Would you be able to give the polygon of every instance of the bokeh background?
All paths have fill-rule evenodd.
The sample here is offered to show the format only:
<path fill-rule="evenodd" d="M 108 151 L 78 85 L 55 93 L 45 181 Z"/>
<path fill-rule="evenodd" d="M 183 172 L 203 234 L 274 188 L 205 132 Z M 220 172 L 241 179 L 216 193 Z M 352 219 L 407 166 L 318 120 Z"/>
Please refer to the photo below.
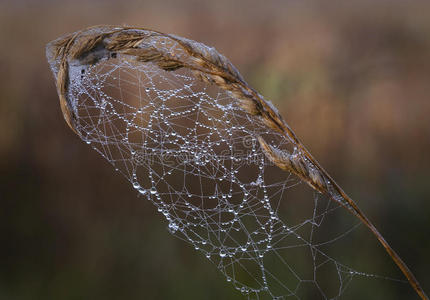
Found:
<path fill-rule="evenodd" d="M 218 271 L 186 244 L 170 235 L 165 223 L 148 201 L 142 201 L 124 178 L 115 175 L 110 165 L 71 132 L 63 120 L 53 79 L 45 58 L 45 44 L 60 35 L 98 24 L 124 24 L 146 27 L 187 37 L 214 46 L 234 63 L 251 85 L 278 107 L 285 119 L 324 167 L 358 203 L 414 272 L 426 291 L 430 293 L 430 154 L 430 2 L 390 0 L 316 1 L 228 1 L 79 1 L 0 1 L 0 299 L 242 299 Z M 374 289 L 367 292 L 376 299 L 413 299 L 414 295 L 381 289 L 376 296 Z M 349 250 L 361 255 L 360 241 L 355 241 Z M 378 264 L 382 256 L 369 255 L 370 263 Z M 346 299 L 355 299 L 354 295 L 345 295 Z"/>

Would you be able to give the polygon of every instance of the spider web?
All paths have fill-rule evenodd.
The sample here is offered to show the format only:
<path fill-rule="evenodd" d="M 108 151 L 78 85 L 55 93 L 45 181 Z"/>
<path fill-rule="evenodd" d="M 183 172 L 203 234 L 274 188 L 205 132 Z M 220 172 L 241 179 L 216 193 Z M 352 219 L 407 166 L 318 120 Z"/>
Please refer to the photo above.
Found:
<path fill-rule="evenodd" d="M 70 65 L 68 96 L 76 116 L 76 128 L 82 139 L 94 149 L 128 180 L 142 197 L 152 202 L 167 221 L 170 233 L 190 244 L 216 266 L 234 287 L 249 298 L 298 299 L 331 299 L 340 297 L 355 276 L 374 276 L 359 272 L 338 261 L 328 254 L 333 246 L 359 225 L 351 222 L 348 230 L 336 228 L 329 221 L 342 214 L 338 205 L 313 191 L 297 177 L 274 166 L 266 157 L 256 138 L 261 137 L 277 149 L 285 149 L 294 154 L 297 150 L 280 134 L 269 129 L 262 122 L 239 107 L 234 96 L 216 85 L 198 80 L 188 68 L 165 72 L 155 64 L 138 62 L 125 55 L 115 53 L 107 56 L 94 65 L 82 65 L 76 62 Z"/>

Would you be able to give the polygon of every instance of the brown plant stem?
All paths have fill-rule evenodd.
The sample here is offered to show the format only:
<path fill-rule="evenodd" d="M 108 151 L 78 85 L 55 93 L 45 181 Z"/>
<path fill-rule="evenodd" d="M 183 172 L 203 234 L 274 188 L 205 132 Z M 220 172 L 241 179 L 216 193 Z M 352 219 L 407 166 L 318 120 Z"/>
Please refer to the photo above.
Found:
<path fill-rule="evenodd" d="M 407 266 L 355 203 L 338 185 L 309 153 L 273 106 L 247 84 L 233 65 L 223 56 L 214 49 L 187 39 L 151 30 L 140 28 L 102 25 L 91 27 L 66 36 L 50 43 L 47 50 L 51 57 L 57 61 L 55 66 L 58 92 L 62 111 L 67 124 L 76 134 L 81 135 L 75 127 L 76 117 L 68 98 L 69 70 L 69 62 L 77 60 L 82 64 L 94 65 L 100 60 L 103 53 L 119 53 L 141 63 L 153 63 L 163 70 L 168 72 L 183 68 L 191 70 L 196 78 L 214 84 L 227 91 L 237 100 L 239 105 L 249 114 L 258 119 L 270 129 L 280 132 L 286 139 L 298 149 L 297 153 L 290 153 L 272 147 L 261 137 L 257 137 L 266 156 L 278 167 L 294 174 L 317 191 L 326 195 L 332 200 L 340 204 L 356 216 L 373 233 L 392 259 L 396 263 L 420 298 L 424 300 L 429 299 L 413 274 Z M 150 40 L 155 37 L 161 37 L 170 41 L 173 45 L 168 51 L 151 43 L 144 45 L 145 41 Z"/>
<path fill-rule="evenodd" d="M 344 206 L 360 219 L 360 220 L 376 237 L 380 243 L 385 249 L 388 254 L 400 269 L 418 295 L 419 295 L 421 299 L 425 300 L 429 299 L 422 288 L 412 272 L 398 254 L 394 250 L 379 232 L 373 224 L 355 203 L 337 184 L 334 180 L 331 180 L 332 184 L 342 197 L 350 206 Z M 327 196 L 334 201 L 338 201 L 330 194 L 326 193 Z M 328 178 L 329 176 L 325 170 L 321 168 L 321 169 Z"/>

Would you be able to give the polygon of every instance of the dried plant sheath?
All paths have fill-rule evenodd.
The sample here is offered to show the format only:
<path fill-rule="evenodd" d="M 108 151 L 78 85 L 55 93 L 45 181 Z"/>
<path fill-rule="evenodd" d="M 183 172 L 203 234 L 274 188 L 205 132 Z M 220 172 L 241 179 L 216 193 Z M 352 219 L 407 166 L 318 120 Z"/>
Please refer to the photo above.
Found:
<path fill-rule="evenodd" d="M 143 63 L 154 63 L 162 70 L 170 71 L 186 68 L 192 71 L 195 77 L 203 81 L 212 83 L 229 92 L 237 100 L 237 104 L 249 114 L 263 122 L 267 127 L 280 133 L 295 147 L 293 154 L 270 145 L 262 136 L 257 138 L 267 158 L 283 170 L 293 173 L 317 191 L 324 194 L 347 209 L 358 218 L 371 230 L 406 277 L 419 296 L 423 299 L 428 299 L 415 277 L 405 264 L 354 202 L 344 192 L 318 163 L 302 144 L 274 107 L 246 83 L 235 67 L 223 56 L 214 49 L 193 41 L 176 36 L 145 29 L 127 27 L 105 26 L 97 26 L 65 36 L 50 43 L 47 49 L 47 55 L 54 73 L 62 111 L 67 124 L 75 133 L 80 134 L 76 127 L 76 118 L 73 104 L 68 97 L 69 73 L 69 65 L 76 63 L 83 65 L 95 65 L 102 57 L 121 55 L 129 56 L 133 60 Z M 171 45 L 168 47 L 158 47 L 154 41 L 155 37 L 163 40 L 163 45 Z"/>

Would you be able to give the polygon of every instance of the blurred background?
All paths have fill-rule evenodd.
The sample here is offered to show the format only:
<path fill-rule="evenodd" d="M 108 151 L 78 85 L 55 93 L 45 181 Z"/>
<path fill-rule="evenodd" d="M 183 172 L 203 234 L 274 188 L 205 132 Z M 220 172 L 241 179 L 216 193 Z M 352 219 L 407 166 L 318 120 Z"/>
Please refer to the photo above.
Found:
<path fill-rule="evenodd" d="M 413 271 L 426 291 L 430 293 L 430 184 L 430 2 L 390 0 L 318 1 L 227 1 L 79 1 L 3 1 L 0 6 L 0 299 L 241 299 L 240 295 L 206 259 L 167 232 L 165 223 L 148 201 L 141 201 L 125 179 L 115 175 L 110 165 L 76 136 L 63 120 L 53 78 L 45 58 L 45 43 L 62 35 L 96 24 L 134 25 L 180 35 L 215 47 L 233 62 L 252 86 L 277 106 L 284 117 L 314 156 L 363 209 Z M 382 289 L 374 299 L 414 299 L 413 291 L 408 296 Z M 360 240 L 349 246 L 361 255 Z M 378 264 L 381 257 L 369 255 L 371 263 Z M 353 295 L 345 295 L 345 299 L 359 299 Z"/>

